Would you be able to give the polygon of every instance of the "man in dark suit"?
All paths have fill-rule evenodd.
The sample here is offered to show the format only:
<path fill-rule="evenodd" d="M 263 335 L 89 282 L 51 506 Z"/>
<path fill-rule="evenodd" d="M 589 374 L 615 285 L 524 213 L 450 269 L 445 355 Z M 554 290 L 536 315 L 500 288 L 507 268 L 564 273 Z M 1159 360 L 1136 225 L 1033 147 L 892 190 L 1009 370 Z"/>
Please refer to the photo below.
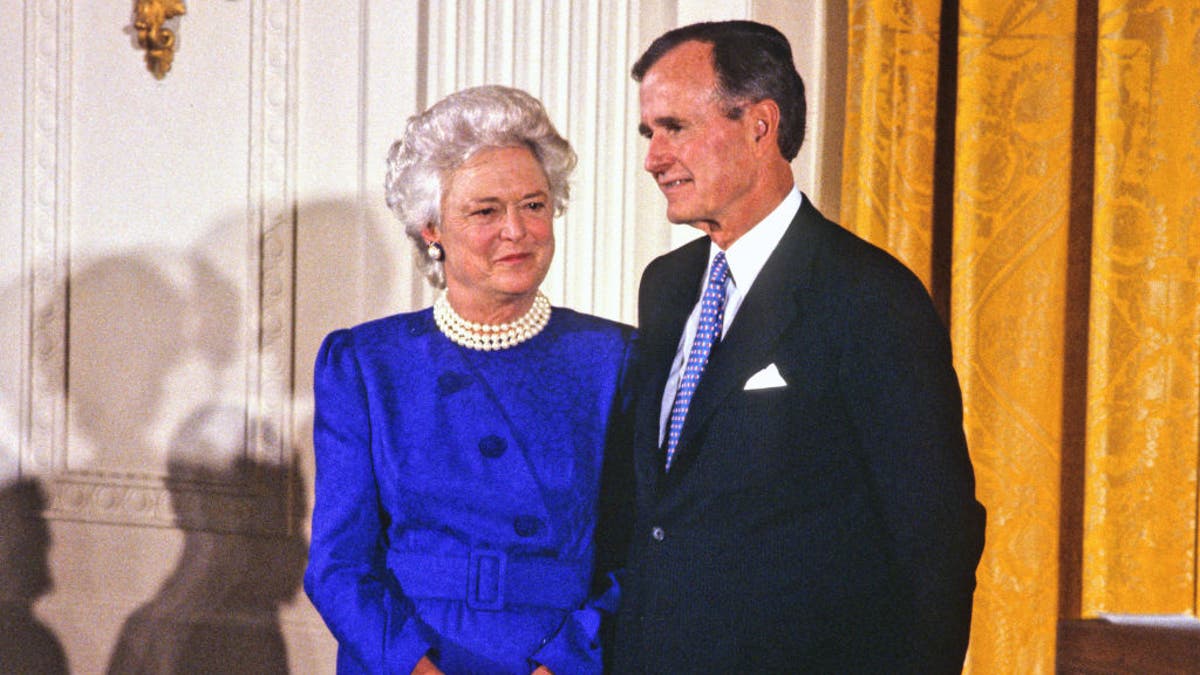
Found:
<path fill-rule="evenodd" d="M 640 352 L 635 442 L 636 517 L 611 665 L 615 673 L 808 672 L 960 672 L 968 639 L 975 571 L 983 546 L 984 512 L 974 497 L 974 477 L 962 430 L 962 406 L 947 333 L 920 281 L 895 259 L 824 218 L 795 187 L 789 164 L 804 137 L 804 91 L 786 37 L 767 25 L 738 21 L 684 26 L 658 38 L 632 69 L 640 84 L 641 132 L 649 141 L 644 165 L 666 197 L 668 220 L 694 226 L 707 235 L 651 262 L 644 273 L 639 294 Z"/>

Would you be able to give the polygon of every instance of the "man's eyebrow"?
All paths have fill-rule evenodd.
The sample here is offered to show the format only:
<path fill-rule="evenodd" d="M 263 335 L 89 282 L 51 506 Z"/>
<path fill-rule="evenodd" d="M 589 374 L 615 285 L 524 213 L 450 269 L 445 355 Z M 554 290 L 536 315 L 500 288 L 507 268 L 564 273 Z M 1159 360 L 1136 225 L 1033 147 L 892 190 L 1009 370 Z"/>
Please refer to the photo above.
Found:
<path fill-rule="evenodd" d="M 671 116 L 661 116 L 653 119 L 652 123 L 656 126 L 670 129 L 675 128 L 679 128 L 683 126 L 682 122 L 679 117 Z M 641 135 L 645 136 L 649 136 L 651 132 L 651 127 L 647 124 L 643 122 L 638 125 L 638 130 Z"/>

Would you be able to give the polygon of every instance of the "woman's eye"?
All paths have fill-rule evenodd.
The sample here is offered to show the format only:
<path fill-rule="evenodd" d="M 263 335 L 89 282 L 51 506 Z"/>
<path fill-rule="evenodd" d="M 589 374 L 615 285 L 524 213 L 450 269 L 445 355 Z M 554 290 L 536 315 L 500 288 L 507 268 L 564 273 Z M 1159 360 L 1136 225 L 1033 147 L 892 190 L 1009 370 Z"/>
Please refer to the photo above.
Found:
<path fill-rule="evenodd" d="M 494 207 L 484 207 L 470 212 L 469 215 L 473 217 L 489 217 L 495 214 L 496 210 Z"/>
<path fill-rule="evenodd" d="M 526 208 L 532 211 L 537 212 L 542 210 L 546 208 L 545 202 L 539 201 L 533 201 L 525 204 Z"/>

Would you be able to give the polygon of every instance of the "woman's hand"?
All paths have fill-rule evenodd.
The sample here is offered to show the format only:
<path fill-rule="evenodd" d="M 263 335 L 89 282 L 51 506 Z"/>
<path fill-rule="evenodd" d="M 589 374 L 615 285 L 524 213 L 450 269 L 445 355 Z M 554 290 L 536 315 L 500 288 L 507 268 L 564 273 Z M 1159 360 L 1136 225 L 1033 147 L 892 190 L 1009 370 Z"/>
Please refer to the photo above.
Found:
<path fill-rule="evenodd" d="M 426 656 L 423 656 L 414 667 L 412 671 L 412 675 L 444 675 L 442 671 Z"/>
<path fill-rule="evenodd" d="M 544 666 L 540 665 L 533 671 L 532 675 L 553 675 L 552 671 Z"/>

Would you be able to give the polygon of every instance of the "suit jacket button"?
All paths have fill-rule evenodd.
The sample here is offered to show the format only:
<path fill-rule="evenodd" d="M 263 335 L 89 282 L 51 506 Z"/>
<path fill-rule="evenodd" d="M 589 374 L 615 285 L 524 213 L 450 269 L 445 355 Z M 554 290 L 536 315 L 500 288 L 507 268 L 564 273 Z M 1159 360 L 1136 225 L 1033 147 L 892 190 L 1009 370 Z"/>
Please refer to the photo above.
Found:
<path fill-rule="evenodd" d="M 651 537 L 656 541 L 660 542 L 664 540 L 665 536 L 665 532 L 662 527 L 655 526 L 651 530 Z"/>

